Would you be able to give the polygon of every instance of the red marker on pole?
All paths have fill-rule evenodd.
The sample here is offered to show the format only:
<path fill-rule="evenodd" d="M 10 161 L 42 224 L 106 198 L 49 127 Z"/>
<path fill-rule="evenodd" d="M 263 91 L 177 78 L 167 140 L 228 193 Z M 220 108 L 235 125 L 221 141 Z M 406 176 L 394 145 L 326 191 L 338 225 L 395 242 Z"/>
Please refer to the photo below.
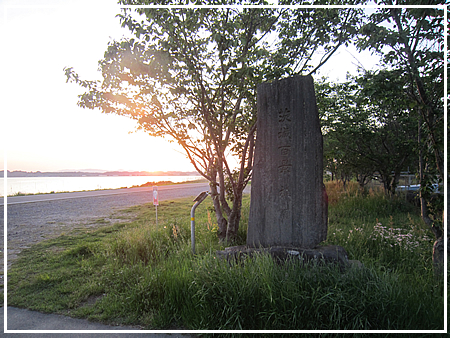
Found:
<path fill-rule="evenodd" d="M 157 186 L 154 186 L 153 189 L 153 205 L 155 205 L 156 217 L 156 226 L 158 226 L 158 222 L 157 207 L 159 205 L 158 196 L 158 190 Z"/>
<path fill-rule="evenodd" d="M 158 200 L 158 190 L 157 186 L 154 186 L 153 189 L 153 205 L 157 206 L 159 205 Z"/>

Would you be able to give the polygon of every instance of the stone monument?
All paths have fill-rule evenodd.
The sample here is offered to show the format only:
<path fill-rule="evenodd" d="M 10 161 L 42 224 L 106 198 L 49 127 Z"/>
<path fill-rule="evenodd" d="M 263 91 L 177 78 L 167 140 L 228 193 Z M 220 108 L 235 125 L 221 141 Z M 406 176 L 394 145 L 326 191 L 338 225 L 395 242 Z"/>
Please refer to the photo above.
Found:
<path fill-rule="evenodd" d="M 255 147 L 255 158 L 251 188 L 251 200 L 247 239 L 247 247 L 251 248 L 280 246 L 287 247 L 314 248 L 327 237 L 327 204 L 323 181 L 323 142 L 312 76 L 296 76 L 290 78 L 258 85 L 257 92 L 257 135 Z"/>

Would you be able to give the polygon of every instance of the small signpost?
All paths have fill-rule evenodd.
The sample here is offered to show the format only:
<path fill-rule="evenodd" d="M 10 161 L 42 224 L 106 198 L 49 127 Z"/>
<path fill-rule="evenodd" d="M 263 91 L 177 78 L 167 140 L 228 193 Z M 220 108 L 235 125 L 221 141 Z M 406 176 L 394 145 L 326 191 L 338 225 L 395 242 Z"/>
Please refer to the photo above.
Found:
<path fill-rule="evenodd" d="M 158 198 L 158 190 L 157 186 L 153 186 L 153 205 L 155 205 L 156 217 L 156 226 L 158 226 L 158 222 L 157 207 L 159 205 Z"/>

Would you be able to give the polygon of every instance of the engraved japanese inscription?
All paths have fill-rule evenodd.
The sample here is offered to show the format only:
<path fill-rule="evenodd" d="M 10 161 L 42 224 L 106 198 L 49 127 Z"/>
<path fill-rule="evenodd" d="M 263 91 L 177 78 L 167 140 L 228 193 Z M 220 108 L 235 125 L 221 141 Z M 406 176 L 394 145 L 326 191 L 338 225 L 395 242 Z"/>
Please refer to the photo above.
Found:
<path fill-rule="evenodd" d="M 327 222 L 324 216 L 323 185 L 322 175 L 323 165 L 322 137 L 316 103 L 312 77 L 295 77 L 269 83 L 258 85 L 258 114 L 256 148 L 252 182 L 250 214 L 247 238 L 247 246 L 262 246 L 293 245 L 311 249 L 326 238 Z"/>

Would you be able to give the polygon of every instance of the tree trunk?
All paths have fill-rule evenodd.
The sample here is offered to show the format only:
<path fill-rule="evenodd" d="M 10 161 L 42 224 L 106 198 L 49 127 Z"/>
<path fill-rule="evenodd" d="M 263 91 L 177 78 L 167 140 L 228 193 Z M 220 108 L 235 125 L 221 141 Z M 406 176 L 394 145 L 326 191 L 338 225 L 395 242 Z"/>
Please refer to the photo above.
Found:
<path fill-rule="evenodd" d="M 364 193 L 365 187 L 371 180 L 371 175 L 373 174 L 361 173 L 359 174 L 357 174 L 357 180 L 359 184 L 361 194 L 362 193 Z"/>
<path fill-rule="evenodd" d="M 386 173 L 384 173 L 380 172 L 381 181 L 383 182 L 384 191 L 386 196 L 391 197 L 395 196 L 396 181 L 397 183 L 401 172 L 397 171 L 393 173 L 395 174 L 392 177 L 391 171 L 387 170 L 386 169 Z"/>
<path fill-rule="evenodd" d="M 450 238 L 450 223 L 447 218 L 447 233 L 446 231 L 447 237 L 447 257 L 450 250 L 449 240 Z M 443 215 L 443 219 L 445 223 L 445 217 L 449 217 L 448 216 L 449 204 L 450 204 L 449 200 L 450 196 L 450 193 L 447 189 L 447 214 L 446 216 L 444 212 Z"/>
<path fill-rule="evenodd" d="M 241 165 L 238 177 L 236 178 L 234 174 L 231 172 L 225 158 L 221 163 L 225 164 L 226 171 L 229 177 L 230 183 L 232 187 L 233 201 L 232 209 L 229 207 L 225 197 L 225 185 L 222 186 L 222 180 L 221 182 L 220 189 L 224 191 L 224 195 L 220 194 L 221 198 L 222 208 L 225 212 L 228 220 L 225 237 L 226 243 L 236 241 L 240 223 L 242 203 L 243 192 L 248 182 L 249 176 L 253 166 L 254 145 L 255 147 L 254 138 L 254 134 L 256 130 L 256 123 L 251 128 L 242 152 Z M 247 154 L 248 154 L 247 167 L 245 167 Z"/>
<path fill-rule="evenodd" d="M 365 187 L 364 181 L 359 181 L 359 185 L 360 193 L 363 194 L 364 192 L 364 185 Z"/>
<path fill-rule="evenodd" d="M 233 197 L 233 204 L 231 209 L 229 213 L 225 213 L 224 208 L 221 202 L 221 195 L 218 190 L 218 186 L 217 182 L 210 182 L 211 198 L 212 196 L 218 227 L 218 237 L 220 241 L 225 241 L 225 243 L 234 242 L 237 238 L 237 237 L 241 215 L 242 203 L 243 191 L 245 187 L 243 184 L 239 184 L 237 188 L 234 190 Z M 223 215 L 226 214 L 227 218 Z M 228 208 L 228 202 L 227 205 Z"/>
<path fill-rule="evenodd" d="M 226 200 L 226 195 L 225 180 L 224 173 L 223 169 L 224 165 L 223 161 L 219 158 L 218 163 L 219 187 L 220 191 L 219 192 L 219 199 L 221 207 L 222 212 L 224 212 L 228 217 L 231 212 L 231 210 Z"/>
<path fill-rule="evenodd" d="M 433 265 L 435 276 L 442 276 L 443 278 L 444 266 L 444 237 L 442 236 L 436 240 L 433 246 L 433 253 L 432 257 Z"/>
<path fill-rule="evenodd" d="M 401 169 L 399 169 L 401 168 L 397 169 L 394 175 L 393 182 L 393 192 L 395 195 L 397 187 L 400 180 L 401 173 Z"/>
<path fill-rule="evenodd" d="M 210 182 L 210 189 L 216 216 L 216 218 L 218 226 L 218 234 L 219 240 L 225 240 L 227 231 L 227 221 L 223 215 L 220 199 L 219 193 L 217 189 L 217 183 L 215 180 Z M 212 176 L 215 177 L 216 175 Z"/>
<path fill-rule="evenodd" d="M 424 166 L 422 150 L 421 139 L 421 129 L 422 119 L 419 115 L 418 128 L 418 135 L 419 157 L 419 181 L 422 187 L 423 184 L 424 174 Z M 427 203 L 423 195 L 421 190 L 419 190 L 419 194 L 420 206 L 421 216 L 424 222 L 431 228 L 433 223 L 429 216 L 428 215 L 427 207 Z"/>
<path fill-rule="evenodd" d="M 385 175 L 384 173 L 380 172 L 380 177 L 383 184 L 384 192 L 386 196 L 390 196 L 390 182 L 391 178 L 389 174 L 387 174 Z"/>
<path fill-rule="evenodd" d="M 418 93 L 418 100 L 419 106 L 422 106 L 426 109 L 419 108 L 419 113 L 428 130 L 432 147 L 435 157 L 437 168 L 443 180 L 444 180 L 444 153 L 438 140 L 438 126 L 436 126 L 436 122 L 439 115 L 438 110 L 432 102 L 427 94 L 419 69 L 416 58 L 410 44 L 409 35 L 404 33 L 401 17 L 401 9 L 396 8 L 392 8 L 391 13 L 392 17 L 397 25 L 398 32 L 399 32 L 400 41 L 404 47 L 402 50 L 406 53 L 408 60 L 408 69 L 412 85 L 415 87 Z"/>
<path fill-rule="evenodd" d="M 236 240 L 238 232 L 241 215 L 242 203 L 242 189 L 238 188 L 236 193 L 234 195 L 233 205 L 228 219 L 227 231 L 226 242 L 230 241 L 232 242 Z"/>
<path fill-rule="evenodd" d="M 419 195 L 421 216 L 426 225 L 430 227 L 434 234 L 436 239 L 434 243 L 433 248 L 432 259 L 434 272 L 437 277 L 443 274 L 444 266 L 444 239 L 443 232 L 438 228 L 434 225 L 432 219 L 428 215 L 427 202 L 422 193 L 422 189 L 419 189 Z M 421 142 L 421 126 L 422 120 L 419 116 L 418 138 L 419 150 L 419 181 L 422 186 L 424 179 L 424 165 Z"/>

